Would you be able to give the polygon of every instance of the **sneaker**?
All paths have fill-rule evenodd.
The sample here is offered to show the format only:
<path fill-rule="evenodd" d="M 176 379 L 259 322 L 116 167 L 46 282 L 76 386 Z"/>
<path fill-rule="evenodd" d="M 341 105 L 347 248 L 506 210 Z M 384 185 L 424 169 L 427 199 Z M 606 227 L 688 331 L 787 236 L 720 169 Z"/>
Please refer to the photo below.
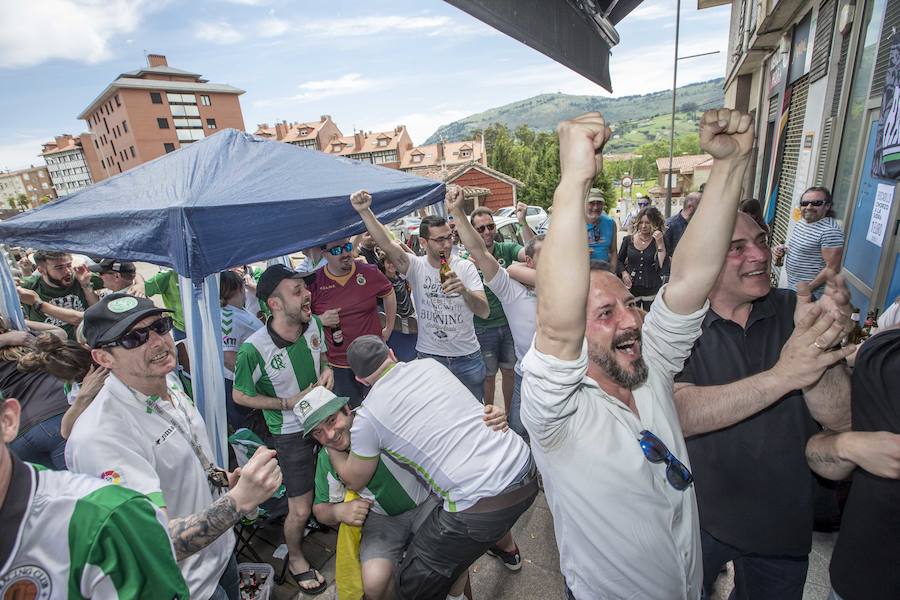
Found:
<path fill-rule="evenodd" d="M 522 560 L 517 545 L 514 551 L 508 552 L 504 551 L 497 547 L 493 546 L 487 550 L 487 555 L 499 558 L 503 563 L 506 568 L 512 571 L 519 571 L 522 567 Z"/>

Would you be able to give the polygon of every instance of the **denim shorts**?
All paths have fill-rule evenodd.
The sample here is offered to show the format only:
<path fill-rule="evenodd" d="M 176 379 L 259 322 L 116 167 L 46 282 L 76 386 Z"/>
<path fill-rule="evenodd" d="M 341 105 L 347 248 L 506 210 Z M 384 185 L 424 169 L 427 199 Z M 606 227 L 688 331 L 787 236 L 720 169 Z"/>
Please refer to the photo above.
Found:
<path fill-rule="evenodd" d="M 516 362 L 514 341 L 508 323 L 500 326 L 490 327 L 475 327 L 476 335 L 480 345 L 486 371 L 486 376 L 494 377 L 499 369 L 513 369 Z"/>
<path fill-rule="evenodd" d="M 417 358 L 433 358 L 448 368 L 472 394 L 478 401 L 483 403 L 483 388 L 485 377 L 485 367 L 480 350 L 471 354 L 455 357 L 448 357 L 417 352 Z"/>

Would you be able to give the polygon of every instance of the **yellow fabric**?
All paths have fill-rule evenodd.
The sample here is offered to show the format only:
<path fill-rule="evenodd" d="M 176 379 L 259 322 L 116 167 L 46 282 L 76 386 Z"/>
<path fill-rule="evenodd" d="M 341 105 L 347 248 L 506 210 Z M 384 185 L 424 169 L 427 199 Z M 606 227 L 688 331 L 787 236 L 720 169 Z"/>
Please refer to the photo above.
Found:
<path fill-rule="evenodd" d="M 361 540 L 361 527 L 340 523 L 336 546 L 336 577 L 337 596 L 339 600 L 363 600 L 363 587 L 359 552 Z M 346 502 L 359 498 L 358 494 L 351 490 L 347 490 L 344 500 Z"/>

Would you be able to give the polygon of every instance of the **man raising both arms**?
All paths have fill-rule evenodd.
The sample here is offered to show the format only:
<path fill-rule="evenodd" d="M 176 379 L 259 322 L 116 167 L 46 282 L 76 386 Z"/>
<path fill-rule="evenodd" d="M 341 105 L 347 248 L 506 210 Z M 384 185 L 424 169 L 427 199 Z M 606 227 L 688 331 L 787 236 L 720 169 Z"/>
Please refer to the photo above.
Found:
<path fill-rule="evenodd" d="M 585 224 L 583 202 L 602 163 L 602 148 L 612 133 L 600 113 L 589 113 L 559 124 L 561 179 L 554 196 L 553 224 L 544 243 L 537 269 L 537 328 L 533 346 L 522 362 L 523 375 L 521 416 L 530 437 L 554 521 L 561 566 L 570 598 L 589 599 L 638 597 L 650 600 L 697 599 L 701 594 L 701 564 L 697 507 L 684 440 L 672 396 L 673 378 L 678 373 L 700 333 L 711 290 L 728 249 L 753 136 L 752 119 L 736 110 L 706 111 L 700 125 L 701 147 L 715 158 L 707 186 L 714 201 L 702 203 L 685 234 L 673 264 L 671 282 L 663 286 L 645 321 L 625 285 L 605 268 L 592 268 L 582 248 Z M 585 506 L 598 507 L 585 517 Z"/>

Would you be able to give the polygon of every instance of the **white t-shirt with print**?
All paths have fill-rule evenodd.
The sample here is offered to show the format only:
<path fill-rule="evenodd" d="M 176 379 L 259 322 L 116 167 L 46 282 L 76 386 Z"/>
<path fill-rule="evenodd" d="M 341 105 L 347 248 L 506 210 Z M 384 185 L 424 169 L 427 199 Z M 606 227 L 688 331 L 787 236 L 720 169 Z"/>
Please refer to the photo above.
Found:
<path fill-rule="evenodd" d="M 517 360 L 515 370 L 521 375 L 521 361 L 531 347 L 536 328 L 537 297 L 534 290 L 511 278 L 505 268 L 500 268 L 491 281 L 485 280 L 485 284 L 501 302 L 514 342 L 515 352 Z"/>
<path fill-rule="evenodd" d="M 412 289 L 418 327 L 417 352 L 446 357 L 455 357 L 469 355 L 479 350 L 480 346 L 476 336 L 473 321 L 474 314 L 466 304 L 462 296 L 449 297 L 442 290 L 438 268 L 432 267 L 425 256 L 419 257 L 410 256 L 410 265 L 406 275 Z M 483 291 L 484 287 L 476 268 L 471 262 L 451 255 L 449 265 L 469 291 Z"/>
<path fill-rule="evenodd" d="M 482 498 L 495 496 L 508 487 L 528 464 L 530 451 L 520 436 L 509 430 L 503 432 L 495 431 L 485 425 L 483 407 L 450 371 L 434 359 L 427 358 L 405 363 L 397 363 L 374 384 L 356 414 L 351 430 L 351 452 L 361 457 L 370 458 L 378 457 L 382 451 L 411 468 L 440 496 L 447 511 L 456 512 L 469 508 Z"/>
<path fill-rule="evenodd" d="M 222 352 L 237 352 L 241 344 L 249 338 L 253 333 L 264 325 L 257 317 L 242 308 L 229 305 L 221 308 Z M 226 379 L 234 381 L 234 372 L 224 367 Z"/>
<path fill-rule="evenodd" d="M 205 471 L 189 442 L 176 428 L 152 409 L 153 399 L 131 389 L 111 372 L 97 396 L 75 423 L 65 449 L 66 463 L 70 471 L 94 476 L 135 490 L 147 496 L 158 506 L 165 509 L 169 520 L 189 516 L 206 510 L 222 493 L 212 490 Z M 235 541 L 234 534 L 229 530 L 200 551 L 178 562 L 179 566 L 193 598 L 209 598 L 214 592 L 232 554 Z M 175 375 L 170 373 L 166 378 L 172 403 L 157 399 L 157 405 L 184 430 L 195 435 L 207 458 L 214 459 L 204 421 Z"/>

